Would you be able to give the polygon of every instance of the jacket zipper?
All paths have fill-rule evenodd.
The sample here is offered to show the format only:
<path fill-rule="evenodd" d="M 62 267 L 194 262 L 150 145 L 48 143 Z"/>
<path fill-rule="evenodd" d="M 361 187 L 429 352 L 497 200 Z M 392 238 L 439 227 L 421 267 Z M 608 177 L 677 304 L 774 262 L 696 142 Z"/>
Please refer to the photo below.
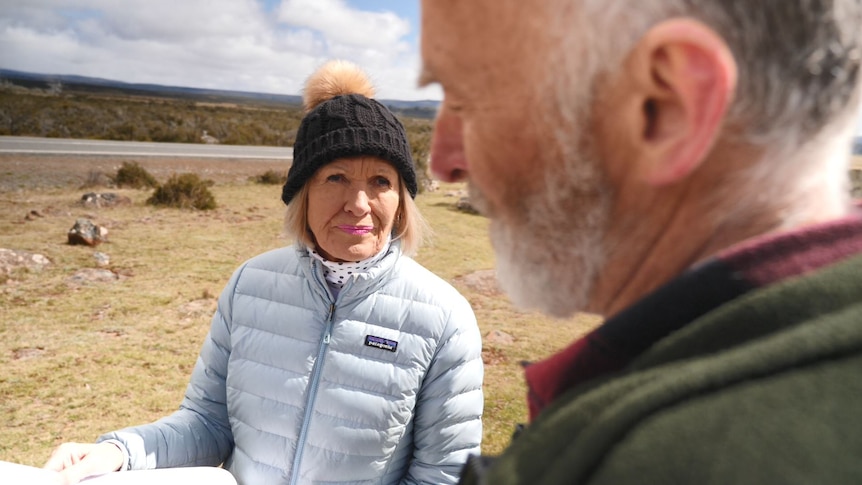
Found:
<path fill-rule="evenodd" d="M 310 420 L 319 384 L 319 381 L 326 349 L 330 343 L 335 304 L 330 302 L 327 324 L 323 337 L 319 345 L 317 358 L 312 371 L 308 394 L 306 401 L 306 407 L 298 440 L 289 483 L 294 485 L 298 482 L 299 471 Z"/>

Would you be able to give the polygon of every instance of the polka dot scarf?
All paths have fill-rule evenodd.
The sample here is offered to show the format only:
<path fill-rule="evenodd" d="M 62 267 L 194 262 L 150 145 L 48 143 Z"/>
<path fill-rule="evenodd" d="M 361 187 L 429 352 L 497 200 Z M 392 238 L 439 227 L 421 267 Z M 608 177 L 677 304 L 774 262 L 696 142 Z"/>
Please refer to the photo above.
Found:
<path fill-rule="evenodd" d="M 384 257 L 389 248 L 389 244 L 385 244 L 382 250 L 373 256 L 364 260 L 355 262 L 331 262 L 322 257 L 317 251 L 312 248 L 307 249 L 312 256 L 323 264 L 324 274 L 326 280 L 330 287 L 337 291 L 341 289 L 354 275 L 365 273 Z"/>

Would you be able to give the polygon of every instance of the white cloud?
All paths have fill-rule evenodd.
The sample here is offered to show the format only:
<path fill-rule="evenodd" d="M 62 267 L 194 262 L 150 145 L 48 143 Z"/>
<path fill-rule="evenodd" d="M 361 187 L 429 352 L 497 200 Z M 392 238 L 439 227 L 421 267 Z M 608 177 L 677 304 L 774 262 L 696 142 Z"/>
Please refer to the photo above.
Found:
<path fill-rule="evenodd" d="M 419 68 L 418 47 L 407 40 L 411 27 L 410 21 L 388 12 L 366 12 L 351 7 L 342 0 L 285 0 L 269 14 L 257 0 L 111 0 L 29 0 L 16 5 L 0 5 L 0 67 L 35 72 L 92 76 L 131 82 L 294 94 L 298 94 L 306 77 L 319 65 L 331 58 L 343 58 L 355 62 L 367 70 L 377 86 L 379 97 L 394 99 L 439 99 L 442 94 L 437 88 L 416 90 L 416 79 Z"/>
<path fill-rule="evenodd" d="M 245 31 L 253 31 L 263 18 L 254 0 L 185 0 L 181 1 L 165 0 L 152 0 L 148 1 L 134 0 L 119 2 L 111 0 L 77 0 L 73 2 L 58 0 L 27 1 L 16 5 L 5 5 L 0 8 L 0 17 L 44 32 L 70 28 L 76 30 L 88 24 L 97 25 L 102 34 L 131 40 L 160 39 L 170 42 L 180 41 L 208 35 L 232 36 Z"/>
<path fill-rule="evenodd" d="M 411 31 L 409 22 L 390 12 L 365 12 L 350 7 L 342 0 L 284 0 L 278 12 L 278 20 L 288 25 L 316 30 L 333 43 L 359 47 L 373 48 L 382 52 L 391 51 L 402 52 L 409 47 L 401 40 Z"/>

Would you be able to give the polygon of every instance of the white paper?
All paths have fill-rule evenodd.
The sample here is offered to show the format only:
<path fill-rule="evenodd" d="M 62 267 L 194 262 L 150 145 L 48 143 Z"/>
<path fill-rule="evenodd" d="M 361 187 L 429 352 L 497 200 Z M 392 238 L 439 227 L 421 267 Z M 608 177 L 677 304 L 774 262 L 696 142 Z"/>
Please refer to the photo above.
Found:
<path fill-rule="evenodd" d="M 55 485 L 58 483 L 56 477 L 57 473 L 52 471 L 8 462 L 0 461 L 0 483 L 12 485 L 49 485 L 47 484 Z"/>
<path fill-rule="evenodd" d="M 222 468 L 210 467 L 190 467 L 186 468 L 173 468 L 117 472 L 86 478 L 79 483 L 86 485 L 193 485 L 197 484 L 216 485 L 236 485 L 236 481 L 231 474 Z M 58 485 L 58 473 L 53 471 L 9 462 L 0 461 L 0 482 L 4 485 Z"/>

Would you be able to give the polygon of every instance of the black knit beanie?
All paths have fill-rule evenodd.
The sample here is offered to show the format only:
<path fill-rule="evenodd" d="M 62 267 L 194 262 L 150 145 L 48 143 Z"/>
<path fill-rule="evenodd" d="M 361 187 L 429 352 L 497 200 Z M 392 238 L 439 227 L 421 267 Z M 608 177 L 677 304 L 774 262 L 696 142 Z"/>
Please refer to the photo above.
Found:
<path fill-rule="evenodd" d="M 375 100 L 359 94 L 348 94 L 334 97 L 318 105 L 302 119 L 295 141 L 293 159 L 282 194 L 282 199 L 286 205 L 314 174 L 321 167 L 337 159 L 358 156 L 374 156 L 390 162 L 399 173 L 411 197 L 415 198 L 417 191 L 416 174 L 404 127 L 396 117 L 384 106 Z"/>

